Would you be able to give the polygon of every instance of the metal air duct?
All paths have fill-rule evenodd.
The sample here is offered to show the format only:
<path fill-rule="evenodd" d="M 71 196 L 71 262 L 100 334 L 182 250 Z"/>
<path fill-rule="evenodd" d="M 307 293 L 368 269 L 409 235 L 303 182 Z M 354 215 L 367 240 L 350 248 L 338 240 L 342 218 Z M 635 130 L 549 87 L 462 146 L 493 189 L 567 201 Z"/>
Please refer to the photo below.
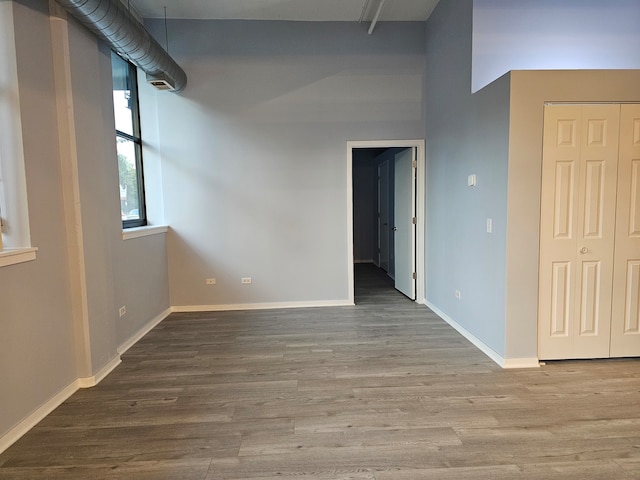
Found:
<path fill-rule="evenodd" d="M 123 4 L 120 0 L 56 0 L 56 2 L 108 44 L 118 53 L 146 72 L 151 84 L 158 84 L 158 79 L 162 79 L 163 90 L 181 91 L 186 87 L 187 79 L 186 73 L 182 69 L 147 31 L 144 27 Z"/>

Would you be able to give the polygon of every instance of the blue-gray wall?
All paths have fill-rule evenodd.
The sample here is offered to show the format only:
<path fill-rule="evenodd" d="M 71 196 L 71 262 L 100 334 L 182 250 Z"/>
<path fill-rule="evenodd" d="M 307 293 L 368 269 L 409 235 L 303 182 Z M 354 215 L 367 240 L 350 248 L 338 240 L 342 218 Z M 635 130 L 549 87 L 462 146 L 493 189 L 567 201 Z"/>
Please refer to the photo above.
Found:
<path fill-rule="evenodd" d="M 509 146 L 509 81 L 503 78 L 475 95 L 471 94 L 472 25 L 473 0 L 441 1 L 427 24 L 425 94 L 427 165 L 426 299 L 429 304 L 464 328 L 500 356 L 505 356 L 505 276 L 508 150 Z M 467 177 L 472 174 L 477 175 L 477 187 L 467 187 Z M 487 217 L 493 220 L 493 234 L 486 231 Z M 461 293 L 459 300 L 455 295 L 456 289 Z"/>

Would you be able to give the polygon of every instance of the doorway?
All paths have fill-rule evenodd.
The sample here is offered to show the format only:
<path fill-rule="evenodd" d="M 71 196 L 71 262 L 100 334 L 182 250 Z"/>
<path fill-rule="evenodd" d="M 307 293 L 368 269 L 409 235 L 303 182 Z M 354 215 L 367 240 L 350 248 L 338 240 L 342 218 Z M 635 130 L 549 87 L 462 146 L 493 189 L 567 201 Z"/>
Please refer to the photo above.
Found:
<path fill-rule="evenodd" d="M 354 262 L 369 262 L 385 269 L 389 275 L 396 283 L 396 288 L 417 303 L 425 303 L 424 227 L 425 223 L 425 147 L 424 140 L 408 140 L 404 141 L 355 141 L 347 143 L 347 179 L 348 257 L 347 262 L 350 302 L 354 303 Z M 376 245 L 373 252 L 363 258 L 358 243 L 358 259 L 354 254 L 354 229 L 357 230 L 356 240 L 361 241 L 362 218 L 354 214 L 354 159 L 363 148 L 378 153 L 387 152 L 386 158 L 375 160 L 379 155 L 371 155 L 370 168 L 376 170 L 375 178 L 382 175 L 390 178 L 374 185 L 376 190 L 375 201 L 379 202 L 381 196 L 387 195 L 390 200 L 389 205 L 393 205 L 393 211 L 376 208 L 375 229 Z M 394 173 L 397 169 L 403 172 L 396 179 Z M 386 228 L 390 230 L 390 234 L 387 238 L 383 233 Z"/>

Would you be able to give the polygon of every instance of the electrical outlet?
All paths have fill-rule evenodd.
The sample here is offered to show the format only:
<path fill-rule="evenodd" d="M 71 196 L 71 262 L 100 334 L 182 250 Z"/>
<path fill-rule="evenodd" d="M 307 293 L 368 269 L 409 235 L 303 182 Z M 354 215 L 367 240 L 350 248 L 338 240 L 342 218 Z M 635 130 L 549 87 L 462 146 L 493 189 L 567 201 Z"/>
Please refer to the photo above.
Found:
<path fill-rule="evenodd" d="M 119 308 L 119 316 L 122 317 L 126 314 L 126 306 L 123 306 Z"/>
<path fill-rule="evenodd" d="M 245 277 L 241 278 L 241 283 L 244 284 L 251 284 L 252 282 L 252 278 L 250 277 Z"/>
<path fill-rule="evenodd" d="M 456 299 L 460 300 L 461 298 L 461 292 L 459 290 L 455 290 L 455 293 L 454 294 Z"/>
<path fill-rule="evenodd" d="M 215 285 L 216 283 L 216 279 L 214 278 L 206 278 L 205 281 L 206 285 Z"/>

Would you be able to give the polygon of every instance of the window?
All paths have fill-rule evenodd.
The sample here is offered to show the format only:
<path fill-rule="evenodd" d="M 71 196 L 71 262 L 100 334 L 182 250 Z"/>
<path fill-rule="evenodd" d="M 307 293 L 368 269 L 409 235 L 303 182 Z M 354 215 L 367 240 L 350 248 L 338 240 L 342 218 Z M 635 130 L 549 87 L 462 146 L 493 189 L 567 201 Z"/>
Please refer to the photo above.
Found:
<path fill-rule="evenodd" d="M 113 91 L 120 193 L 121 215 L 123 228 L 139 227 L 147 224 L 144 191 L 142 157 L 142 146 L 140 128 L 136 67 L 116 54 L 112 52 Z"/>
<path fill-rule="evenodd" d="M 26 98 L 32 99 L 37 94 L 27 89 L 20 94 L 18 86 L 18 65 L 16 57 L 16 39 L 13 9 L 12 4 L 0 1 L 0 211 L 0 220 L 2 224 L 2 247 L 0 253 L 0 267 L 35 259 L 35 249 L 31 245 L 24 158 L 24 148 L 22 132 L 22 116 L 20 100 Z M 27 83 L 31 80 L 31 71 L 25 72 Z"/>

